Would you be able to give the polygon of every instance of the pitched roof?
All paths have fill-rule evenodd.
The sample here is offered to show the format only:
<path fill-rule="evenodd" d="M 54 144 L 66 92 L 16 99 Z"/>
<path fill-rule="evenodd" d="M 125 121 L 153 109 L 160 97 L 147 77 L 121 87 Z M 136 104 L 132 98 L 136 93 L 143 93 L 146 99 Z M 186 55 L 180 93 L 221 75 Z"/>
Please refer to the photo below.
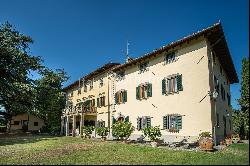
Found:
<path fill-rule="evenodd" d="M 127 63 L 118 66 L 113 69 L 113 71 L 116 71 L 121 70 L 129 66 L 131 66 L 142 62 L 147 59 L 158 56 L 163 52 L 182 44 L 186 42 L 197 38 L 201 36 L 203 36 L 207 38 L 213 46 L 213 49 L 218 57 L 219 60 L 222 66 L 226 72 L 229 79 L 230 83 L 237 83 L 239 82 L 237 74 L 230 54 L 221 23 L 216 23 L 214 25 L 202 30 L 192 34 L 174 42 L 155 50 L 140 57 L 132 60 Z"/>
<path fill-rule="evenodd" d="M 118 63 L 108 63 L 104 65 L 90 73 L 82 77 L 81 79 L 85 79 L 86 80 L 99 74 L 109 69 L 111 69 L 116 66 L 120 64 Z M 66 91 L 73 88 L 74 87 L 78 85 L 78 82 L 79 80 L 76 81 L 67 86 L 63 88 L 63 91 Z"/>

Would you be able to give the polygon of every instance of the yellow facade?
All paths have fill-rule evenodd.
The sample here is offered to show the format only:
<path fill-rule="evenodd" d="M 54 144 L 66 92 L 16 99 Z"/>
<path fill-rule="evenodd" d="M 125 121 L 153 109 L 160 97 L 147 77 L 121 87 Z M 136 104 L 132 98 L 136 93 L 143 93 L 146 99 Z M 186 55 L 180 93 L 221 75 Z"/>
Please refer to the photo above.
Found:
<path fill-rule="evenodd" d="M 11 130 L 24 130 L 22 129 L 29 131 L 33 131 L 40 130 L 44 125 L 44 120 L 41 119 L 33 115 L 25 113 L 26 114 L 20 114 L 12 117 L 11 124 Z"/>

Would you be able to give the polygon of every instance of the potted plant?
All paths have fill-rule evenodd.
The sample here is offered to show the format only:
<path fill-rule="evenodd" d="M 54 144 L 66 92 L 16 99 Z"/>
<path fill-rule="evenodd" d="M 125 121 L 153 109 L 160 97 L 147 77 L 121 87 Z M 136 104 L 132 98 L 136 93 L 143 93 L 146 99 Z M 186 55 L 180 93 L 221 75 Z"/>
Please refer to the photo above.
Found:
<path fill-rule="evenodd" d="M 106 127 L 98 127 L 97 126 L 96 131 L 99 136 L 101 136 L 102 140 L 106 140 L 106 136 L 108 135 L 109 129 Z"/>
<path fill-rule="evenodd" d="M 199 145 L 202 150 L 213 150 L 213 140 L 211 135 L 210 132 L 203 132 L 199 134 Z"/>
<path fill-rule="evenodd" d="M 232 140 L 231 135 L 229 135 L 225 138 L 225 142 L 227 146 L 232 144 Z"/>
<path fill-rule="evenodd" d="M 232 134 L 232 142 L 234 143 L 238 143 L 240 140 L 239 134 Z"/>
<path fill-rule="evenodd" d="M 90 138 L 93 131 L 94 131 L 95 127 L 93 126 L 83 126 L 82 128 L 84 135 L 85 133 L 85 138 Z"/>
<path fill-rule="evenodd" d="M 157 141 L 159 138 L 160 136 L 161 138 L 161 132 L 159 126 L 154 126 L 156 127 L 148 127 L 143 129 L 143 134 L 148 137 L 149 137 L 149 138 L 151 142 L 151 146 L 153 147 L 157 147 Z"/>
<path fill-rule="evenodd" d="M 119 121 L 115 123 L 112 126 L 112 135 L 117 138 L 126 143 L 127 141 L 127 140 L 134 130 L 135 129 L 133 125 L 132 127 L 132 123 L 128 122 Z"/>

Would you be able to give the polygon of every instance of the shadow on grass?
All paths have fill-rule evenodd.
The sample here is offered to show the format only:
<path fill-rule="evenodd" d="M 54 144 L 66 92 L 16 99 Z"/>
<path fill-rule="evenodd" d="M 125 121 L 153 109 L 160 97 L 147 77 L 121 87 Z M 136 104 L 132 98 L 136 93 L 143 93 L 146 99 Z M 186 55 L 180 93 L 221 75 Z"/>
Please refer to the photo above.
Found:
<path fill-rule="evenodd" d="M 0 147 L 2 146 L 11 145 L 20 144 L 33 143 L 46 140 L 57 140 L 60 136 L 41 135 L 15 135 L 17 136 L 13 136 L 7 137 L 9 136 L 3 137 L 1 137 L 0 140 Z"/>

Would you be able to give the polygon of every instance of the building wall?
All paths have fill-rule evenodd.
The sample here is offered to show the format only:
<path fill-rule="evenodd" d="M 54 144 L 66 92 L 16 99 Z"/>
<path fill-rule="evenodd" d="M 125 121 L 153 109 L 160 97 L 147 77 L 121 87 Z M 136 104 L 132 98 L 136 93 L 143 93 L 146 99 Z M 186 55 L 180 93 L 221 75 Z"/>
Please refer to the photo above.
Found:
<path fill-rule="evenodd" d="M 81 94 L 78 94 L 79 85 L 66 92 L 67 96 L 67 101 L 72 101 L 74 107 L 79 101 L 84 101 L 88 99 L 95 99 L 95 106 L 97 110 L 96 117 L 95 115 L 95 119 L 96 123 L 98 120 L 104 120 L 106 125 L 107 123 L 108 125 L 108 114 L 107 116 L 108 108 L 108 71 L 106 71 L 90 79 L 93 80 L 93 87 L 91 90 L 89 83 L 87 86 L 87 90 L 85 93 L 84 90 L 83 82 L 81 82 Z M 100 98 L 101 96 L 105 96 L 105 106 L 99 107 L 97 107 L 97 98 Z M 91 115 L 92 121 L 93 119 L 93 113 L 85 113 L 85 118 L 83 119 L 88 119 L 87 115 Z M 100 86 L 100 79 L 103 78 L 103 86 Z M 73 97 L 71 97 L 71 93 L 73 92 Z"/>
<path fill-rule="evenodd" d="M 223 68 L 220 63 L 218 57 L 221 55 L 216 55 L 214 51 L 213 53 L 211 46 L 210 48 L 210 44 L 208 44 L 209 65 L 210 75 L 211 90 L 214 90 L 214 81 L 213 79 L 215 75 L 219 82 L 218 96 L 215 101 L 211 101 L 212 112 L 213 120 L 214 118 L 213 124 L 217 124 L 217 120 L 219 125 L 220 126 L 215 125 L 217 126 L 215 129 L 217 137 L 217 142 L 218 142 L 226 136 L 224 133 L 225 123 L 224 125 L 223 117 L 225 117 L 226 121 L 226 134 L 228 135 L 232 133 L 232 108 L 230 104 L 229 106 L 227 95 L 231 96 L 230 89 L 230 83 L 224 69 Z M 224 87 L 225 91 L 225 100 L 222 99 L 221 86 L 221 85 Z M 217 119 L 217 115 L 215 114 L 219 114 L 219 119 Z M 215 60 L 212 59 L 215 58 Z"/>
<path fill-rule="evenodd" d="M 29 116 L 28 118 L 28 114 L 19 114 L 21 115 L 14 116 L 12 117 L 11 124 L 11 130 L 15 130 L 22 129 L 22 125 L 21 121 L 28 120 L 29 118 L 28 129 L 30 131 L 38 130 L 42 128 L 43 125 L 44 127 L 44 120 L 41 119 L 33 115 L 29 115 Z M 19 125 L 14 125 L 14 121 L 19 121 Z M 34 126 L 34 122 L 38 122 L 38 126 Z"/>
<path fill-rule="evenodd" d="M 116 90 L 124 89 L 127 90 L 127 102 L 124 104 L 116 105 L 114 109 L 117 111 L 112 114 L 116 117 L 119 112 L 124 115 L 129 117 L 129 119 L 136 128 L 137 124 L 137 116 L 151 116 L 151 126 L 160 126 L 161 130 L 163 127 L 163 118 L 166 114 L 177 113 L 183 115 L 182 120 L 182 128 L 179 133 L 172 133 L 162 130 L 162 134 L 164 135 L 197 137 L 201 131 L 208 131 L 212 132 L 210 97 L 206 97 L 202 102 L 198 102 L 207 94 L 210 89 L 209 80 L 208 60 L 207 51 L 207 43 L 204 38 L 200 38 L 189 43 L 176 48 L 177 61 L 166 65 L 164 65 L 164 53 L 149 61 L 149 71 L 139 74 L 138 66 L 136 65 L 125 70 L 125 79 L 121 81 L 116 82 Z M 162 79 L 167 76 L 172 74 L 176 74 L 178 73 L 182 74 L 183 91 L 180 91 L 179 94 L 167 95 L 169 96 L 162 95 Z M 148 82 L 152 83 L 152 96 L 146 100 L 136 100 L 136 88 L 139 84 L 144 82 Z M 135 130 L 133 134 L 137 135 L 141 135 L 143 132 Z"/>

